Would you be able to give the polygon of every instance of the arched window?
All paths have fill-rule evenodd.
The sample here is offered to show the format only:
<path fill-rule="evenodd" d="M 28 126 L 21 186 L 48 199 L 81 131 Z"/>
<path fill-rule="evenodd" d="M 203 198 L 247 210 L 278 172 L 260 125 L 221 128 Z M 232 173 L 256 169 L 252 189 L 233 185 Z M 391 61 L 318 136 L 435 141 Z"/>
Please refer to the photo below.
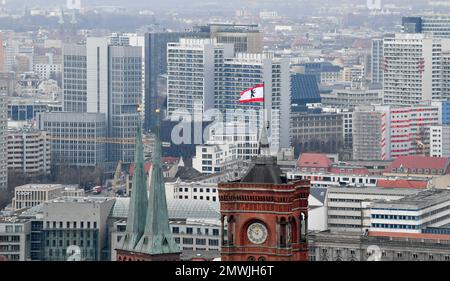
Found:
<path fill-rule="evenodd" d="M 255 261 L 255 257 L 251 256 L 249 256 L 247 260 L 250 261 Z"/>
<path fill-rule="evenodd" d="M 266 258 L 262 256 L 258 258 L 258 261 L 265 261 L 266 259 Z"/>

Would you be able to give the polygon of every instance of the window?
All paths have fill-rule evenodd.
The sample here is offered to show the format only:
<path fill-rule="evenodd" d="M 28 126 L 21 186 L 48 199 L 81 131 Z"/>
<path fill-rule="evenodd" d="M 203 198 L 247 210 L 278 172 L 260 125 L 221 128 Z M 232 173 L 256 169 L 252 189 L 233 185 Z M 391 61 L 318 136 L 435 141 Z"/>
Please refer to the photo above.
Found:
<path fill-rule="evenodd" d="M 189 234 L 193 234 L 193 228 L 189 227 L 186 228 L 186 233 Z"/>
<path fill-rule="evenodd" d="M 219 236 L 219 229 L 213 229 L 213 236 Z"/>
<path fill-rule="evenodd" d="M 172 233 L 177 234 L 179 233 L 179 227 L 173 227 L 172 229 Z"/>
<path fill-rule="evenodd" d="M 192 245 L 193 243 L 193 238 L 183 238 L 183 244 L 188 244 Z"/>

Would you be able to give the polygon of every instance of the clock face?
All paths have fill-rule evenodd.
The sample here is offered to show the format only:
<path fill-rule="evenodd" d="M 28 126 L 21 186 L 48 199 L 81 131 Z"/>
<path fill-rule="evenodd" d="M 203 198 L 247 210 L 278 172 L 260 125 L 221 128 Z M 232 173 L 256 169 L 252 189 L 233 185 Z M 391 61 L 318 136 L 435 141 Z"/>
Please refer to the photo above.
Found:
<path fill-rule="evenodd" d="M 250 224 L 247 230 L 247 234 L 248 238 L 252 243 L 257 244 L 261 244 L 265 242 L 268 234 L 267 229 L 262 223 L 254 223 Z"/>

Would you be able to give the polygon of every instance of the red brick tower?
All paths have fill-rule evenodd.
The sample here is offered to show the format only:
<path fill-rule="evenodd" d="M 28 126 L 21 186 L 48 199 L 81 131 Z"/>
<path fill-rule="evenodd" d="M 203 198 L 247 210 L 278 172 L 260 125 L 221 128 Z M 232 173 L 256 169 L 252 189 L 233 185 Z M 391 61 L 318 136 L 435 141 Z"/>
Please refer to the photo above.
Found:
<path fill-rule="evenodd" d="M 276 158 L 269 155 L 267 138 L 263 129 L 260 144 L 260 155 L 253 161 L 253 165 L 245 176 L 239 181 L 219 184 L 219 196 L 221 212 L 222 230 L 222 241 L 221 255 L 222 261 L 249 261 L 253 260 L 282 261 L 308 261 L 308 251 L 306 235 L 308 216 L 308 199 L 310 182 L 306 180 L 288 182 L 285 176 L 276 163 Z"/>

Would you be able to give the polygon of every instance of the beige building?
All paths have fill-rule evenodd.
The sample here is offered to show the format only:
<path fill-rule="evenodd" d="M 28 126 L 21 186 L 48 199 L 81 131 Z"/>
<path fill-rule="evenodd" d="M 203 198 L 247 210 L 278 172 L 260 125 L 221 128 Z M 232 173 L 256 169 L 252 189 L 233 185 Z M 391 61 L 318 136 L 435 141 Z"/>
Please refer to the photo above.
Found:
<path fill-rule="evenodd" d="M 20 186 L 16 187 L 14 191 L 14 196 L 12 202 L 13 209 L 16 210 L 26 208 L 30 208 L 52 199 L 62 196 L 62 191 L 63 193 L 65 187 L 60 184 L 27 184 Z"/>
<path fill-rule="evenodd" d="M 30 254 L 30 249 L 28 240 L 31 232 L 31 222 L 28 220 L 13 218 L 2 218 L 0 221 L 0 256 L 4 257 L 9 261 L 24 261 L 29 260 Z"/>
<path fill-rule="evenodd" d="M 36 176 L 44 176 L 50 174 L 51 164 L 51 146 L 50 139 L 46 132 L 41 131 L 28 128 L 8 130 L 7 141 L 7 158 L 8 170 L 17 172 L 31 177 Z"/>

